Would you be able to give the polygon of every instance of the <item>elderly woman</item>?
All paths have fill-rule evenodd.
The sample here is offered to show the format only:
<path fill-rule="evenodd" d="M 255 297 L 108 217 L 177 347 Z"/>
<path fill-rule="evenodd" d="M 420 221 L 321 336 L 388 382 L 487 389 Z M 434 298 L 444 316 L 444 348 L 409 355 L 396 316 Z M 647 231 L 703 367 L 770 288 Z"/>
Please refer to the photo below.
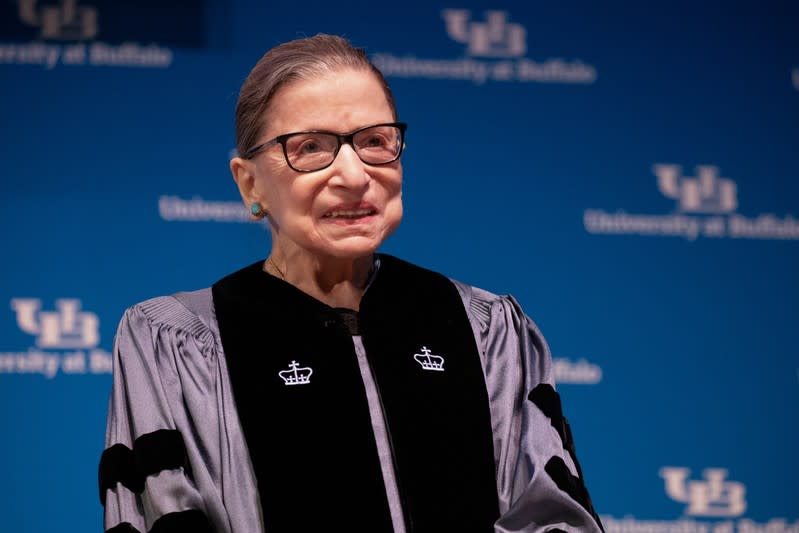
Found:
<path fill-rule="evenodd" d="M 552 378 L 550 354 L 538 330 L 513 298 L 497 296 L 376 251 L 402 220 L 402 155 L 406 126 L 399 119 L 389 85 L 363 52 L 339 37 L 320 35 L 279 45 L 262 57 L 243 85 L 237 108 L 238 153 L 229 164 L 242 198 L 255 219 L 267 217 L 273 238 L 270 255 L 202 290 L 149 300 L 129 308 L 121 322 L 115 344 L 115 369 L 104 453 L 100 465 L 100 493 L 107 531 L 317 532 L 330 530 L 407 533 L 478 532 L 601 531 L 584 485 Z"/>

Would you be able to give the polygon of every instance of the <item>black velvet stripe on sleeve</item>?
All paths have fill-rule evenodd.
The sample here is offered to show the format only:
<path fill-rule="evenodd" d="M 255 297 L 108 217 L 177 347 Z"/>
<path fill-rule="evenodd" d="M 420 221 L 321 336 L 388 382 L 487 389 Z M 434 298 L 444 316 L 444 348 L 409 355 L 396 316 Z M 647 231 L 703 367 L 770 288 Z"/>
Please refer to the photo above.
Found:
<path fill-rule="evenodd" d="M 605 531 L 594 508 L 588 491 L 585 485 L 582 470 L 576 455 L 574 441 L 569 423 L 563 415 L 560 397 L 551 385 L 543 383 L 538 385 L 529 393 L 528 398 L 550 419 L 550 423 L 560 436 L 564 449 L 570 456 L 577 471 L 578 477 L 572 476 L 564 461 L 559 457 L 552 457 L 546 465 L 545 470 L 555 482 L 560 489 L 566 492 L 592 515 L 600 528 Z"/>
<path fill-rule="evenodd" d="M 179 431 L 163 429 L 140 436 L 134 443 L 133 455 L 137 473 L 143 479 L 164 470 L 175 469 L 181 467 L 188 468 L 188 460 L 182 435 Z"/>
<path fill-rule="evenodd" d="M 202 511 L 196 510 L 185 510 L 185 511 L 169 513 L 164 515 L 155 521 L 149 533 L 184 533 L 188 532 L 195 533 L 212 533 L 212 528 L 206 516 Z"/>
<path fill-rule="evenodd" d="M 576 456 L 576 451 L 570 426 L 567 419 L 563 415 L 560 397 L 551 385 L 545 383 L 541 383 L 534 388 L 528 395 L 528 399 L 534 403 L 550 420 L 551 425 L 558 433 L 560 437 L 564 448 L 570 455 L 577 469 L 578 476 L 582 478 L 583 476 L 581 468 Z"/>
<path fill-rule="evenodd" d="M 561 457 L 554 456 L 545 464 L 545 471 L 555 483 L 559 489 L 567 493 L 571 498 L 582 506 L 594 519 L 602 531 L 604 531 L 601 521 L 593 506 L 589 493 L 581 478 L 572 475 L 566 464 Z"/>
<path fill-rule="evenodd" d="M 579 503 L 582 507 L 591 512 L 590 503 L 587 493 L 580 479 L 571 474 L 567 466 L 561 457 L 554 456 L 549 459 L 545 466 L 545 470 L 550 477 L 561 490 L 565 492 L 574 500 Z"/>
<path fill-rule="evenodd" d="M 113 489 L 119 483 L 135 493 L 141 493 L 144 488 L 145 479 L 149 476 L 165 470 L 180 468 L 188 469 L 188 461 L 184 441 L 179 431 L 163 429 L 140 436 L 134 441 L 133 450 L 122 444 L 116 444 L 103 451 L 99 467 L 99 493 L 101 504 L 105 505 L 105 497 L 108 489 Z"/>
<path fill-rule="evenodd" d="M 528 395 L 528 399 L 534 403 L 550 420 L 550 422 L 560 436 L 564 446 L 567 450 L 572 446 L 571 433 L 568 429 L 563 414 L 559 395 L 550 384 L 542 383 L 534 388 Z"/>
<path fill-rule="evenodd" d="M 213 533 L 211 526 L 206 516 L 202 511 L 196 510 L 187 510 L 165 514 L 157 519 L 148 533 Z M 106 531 L 106 533 L 142 533 L 128 522 L 123 522 Z"/>
<path fill-rule="evenodd" d="M 142 533 L 128 522 L 124 522 L 115 526 L 110 529 L 106 530 L 106 533 Z"/>
<path fill-rule="evenodd" d="M 133 452 L 126 446 L 122 444 L 116 444 L 103 451 L 99 466 L 99 495 L 101 503 L 104 507 L 107 490 L 115 487 L 117 483 L 120 483 L 134 492 L 141 492 L 138 476 L 136 475 L 133 457 Z"/>

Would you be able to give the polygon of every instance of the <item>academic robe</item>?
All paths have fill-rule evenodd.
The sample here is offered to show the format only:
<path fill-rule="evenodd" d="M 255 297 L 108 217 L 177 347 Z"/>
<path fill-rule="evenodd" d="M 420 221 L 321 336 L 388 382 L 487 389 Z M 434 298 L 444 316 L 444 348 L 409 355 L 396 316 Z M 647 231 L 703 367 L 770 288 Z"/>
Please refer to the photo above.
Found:
<path fill-rule="evenodd" d="M 554 388 L 550 352 L 540 332 L 513 297 L 495 295 L 386 255 L 377 255 L 373 274 L 358 313 L 333 309 L 261 270 L 259 262 L 219 281 L 211 288 L 149 300 L 128 308 L 119 326 L 114 347 L 114 370 L 104 453 L 100 465 L 100 497 L 105 509 L 105 531 L 130 532 L 206 531 L 240 533 L 335 530 L 362 531 L 372 533 L 602 531 L 574 453 L 571 435 Z"/>

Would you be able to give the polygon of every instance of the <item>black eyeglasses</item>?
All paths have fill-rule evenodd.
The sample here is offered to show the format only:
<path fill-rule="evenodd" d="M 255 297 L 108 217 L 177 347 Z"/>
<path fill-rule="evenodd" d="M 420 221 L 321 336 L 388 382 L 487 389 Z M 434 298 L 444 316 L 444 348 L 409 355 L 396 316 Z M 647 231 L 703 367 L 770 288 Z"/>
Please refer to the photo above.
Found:
<path fill-rule="evenodd" d="M 245 159 L 251 159 L 266 148 L 276 144 L 282 145 L 285 158 L 289 167 L 298 172 L 312 172 L 324 169 L 332 164 L 343 143 L 349 144 L 364 163 L 371 165 L 383 165 L 396 161 L 401 155 L 404 145 L 404 134 L 408 124 L 397 122 L 368 126 L 346 134 L 341 134 L 325 131 L 309 131 L 284 134 L 254 147 L 241 155 Z"/>

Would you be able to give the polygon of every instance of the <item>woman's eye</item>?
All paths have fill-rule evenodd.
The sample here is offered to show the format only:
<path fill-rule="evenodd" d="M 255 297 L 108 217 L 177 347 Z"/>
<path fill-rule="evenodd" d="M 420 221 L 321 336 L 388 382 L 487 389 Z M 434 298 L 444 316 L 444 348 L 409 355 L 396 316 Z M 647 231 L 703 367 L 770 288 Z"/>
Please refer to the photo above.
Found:
<path fill-rule="evenodd" d="M 328 143 L 323 142 L 326 141 L 317 135 L 305 135 L 296 139 L 297 142 L 292 151 L 295 153 L 304 155 L 317 153 L 325 150 Z"/>
<path fill-rule="evenodd" d="M 385 137 L 378 135 L 373 135 L 367 139 L 363 146 L 368 147 L 381 147 L 386 145 L 386 141 Z"/>
<path fill-rule="evenodd" d="M 303 154 L 308 154 L 315 153 L 321 150 L 319 143 L 312 141 L 308 141 L 300 145 L 299 152 Z"/>
<path fill-rule="evenodd" d="M 321 134 L 304 134 L 293 139 L 288 146 L 288 151 L 296 157 L 307 156 L 331 153 L 335 151 L 337 141 L 335 137 L 331 137 Z"/>

